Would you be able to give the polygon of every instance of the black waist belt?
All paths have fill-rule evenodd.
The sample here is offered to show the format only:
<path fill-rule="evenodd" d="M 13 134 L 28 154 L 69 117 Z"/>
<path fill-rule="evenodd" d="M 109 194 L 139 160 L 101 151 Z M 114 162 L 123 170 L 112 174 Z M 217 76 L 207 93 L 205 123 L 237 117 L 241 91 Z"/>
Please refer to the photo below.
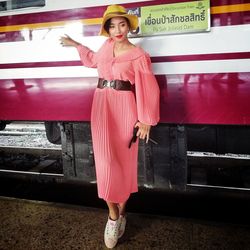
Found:
<path fill-rule="evenodd" d="M 132 86 L 130 82 L 129 81 L 117 80 L 113 80 L 109 81 L 102 78 L 99 78 L 97 87 L 101 89 L 106 88 L 112 88 L 116 90 L 123 90 L 128 91 L 132 90 Z"/>

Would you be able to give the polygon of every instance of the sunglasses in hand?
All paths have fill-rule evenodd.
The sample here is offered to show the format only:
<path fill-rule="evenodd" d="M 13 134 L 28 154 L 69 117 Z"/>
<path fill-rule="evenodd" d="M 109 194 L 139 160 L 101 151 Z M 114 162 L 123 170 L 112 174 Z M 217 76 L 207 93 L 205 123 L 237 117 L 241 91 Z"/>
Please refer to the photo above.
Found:
<path fill-rule="evenodd" d="M 134 127 L 133 131 L 133 135 L 131 139 L 128 147 L 131 148 L 133 142 L 134 143 L 135 143 L 137 139 L 137 134 L 139 127 Z M 149 138 L 149 142 L 150 141 L 153 143 L 157 145 L 158 143 L 154 140 L 151 138 Z"/>

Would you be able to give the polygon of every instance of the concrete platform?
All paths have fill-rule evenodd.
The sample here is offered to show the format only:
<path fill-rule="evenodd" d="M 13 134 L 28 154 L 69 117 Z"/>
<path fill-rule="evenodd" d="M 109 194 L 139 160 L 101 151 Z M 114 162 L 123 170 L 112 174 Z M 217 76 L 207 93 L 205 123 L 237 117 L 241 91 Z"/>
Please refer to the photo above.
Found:
<path fill-rule="evenodd" d="M 103 233 L 107 217 L 107 210 L 53 203 L 32 201 L 17 199 L 0 197 L 0 249 L 6 250 L 15 249 L 26 250 L 45 249 L 106 249 L 103 240 Z M 250 250 L 250 228 L 246 226 L 199 221 L 170 217 L 154 216 L 143 214 L 139 214 L 129 213 L 127 216 L 128 222 L 125 234 L 118 244 L 116 249 L 155 249 L 178 250 L 240 250 Z"/>

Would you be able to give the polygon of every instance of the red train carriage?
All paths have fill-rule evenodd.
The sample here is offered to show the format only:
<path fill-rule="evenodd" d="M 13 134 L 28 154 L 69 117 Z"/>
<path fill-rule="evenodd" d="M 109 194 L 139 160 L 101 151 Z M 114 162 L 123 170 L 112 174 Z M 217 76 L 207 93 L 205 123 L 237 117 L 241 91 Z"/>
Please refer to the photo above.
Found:
<path fill-rule="evenodd" d="M 180 26 L 164 32 L 143 34 L 140 30 L 131 37 L 132 42 L 144 48 L 151 56 L 154 71 L 161 90 L 161 122 L 152 132 L 152 136 L 158 141 L 158 145 L 140 145 L 139 177 L 142 184 L 167 189 L 178 189 L 185 190 L 191 186 L 235 186 L 234 180 L 228 184 L 222 182 L 230 172 L 231 179 L 235 169 L 230 164 L 222 167 L 215 163 L 213 172 L 220 180 L 209 180 L 210 169 L 202 163 L 198 165 L 193 163 L 195 152 L 213 152 L 216 157 L 220 154 L 250 154 L 250 100 L 250 5 L 247 0 L 211 0 L 208 12 L 209 22 L 208 29 L 201 31 L 188 30 L 188 26 Z M 70 155 L 70 161 L 64 157 L 64 172 L 66 178 L 94 180 L 92 155 L 89 128 L 90 112 L 93 92 L 97 83 L 97 73 L 95 69 L 89 69 L 82 66 L 77 53 L 73 48 L 62 48 L 59 44 L 59 37 L 66 33 L 94 50 L 98 49 L 105 38 L 98 36 L 102 14 L 106 8 L 104 1 L 92 1 L 88 4 L 78 0 L 66 1 L 53 0 L 40 1 L 27 1 L 0 1 L 0 119 L 2 129 L 9 121 L 45 121 L 49 140 L 57 143 L 61 136 L 52 132 L 60 121 L 64 155 Z M 128 1 L 115 1 L 123 5 L 129 10 L 138 15 L 143 26 L 143 12 L 145 8 L 166 8 L 176 6 L 186 6 L 192 1 L 180 0 L 162 1 Z M 249 188 L 249 169 L 244 166 L 239 174 L 248 176 L 237 188 Z M 85 148 L 78 158 L 87 160 L 87 166 L 81 165 L 75 155 L 76 144 Z M 205 1 L 195 1 L 198 9 Z M 73 149 L 68 153 L 69 143 Z M 197 172 L 203 177 L 198 179 Z M 76 143 L 79 137 L 80 143 Z"/>

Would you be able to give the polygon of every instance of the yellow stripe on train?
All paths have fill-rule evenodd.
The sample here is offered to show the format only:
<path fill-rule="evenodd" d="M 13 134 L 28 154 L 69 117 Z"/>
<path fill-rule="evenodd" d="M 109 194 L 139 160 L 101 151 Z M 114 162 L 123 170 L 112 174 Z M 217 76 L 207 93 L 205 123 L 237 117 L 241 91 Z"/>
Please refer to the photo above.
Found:
<path fill-rule="evenodd" d="M 18 25 L 4 26 L 0 26 L 0 32 L 6 32 L 19 31 L 25 29 L 31 29 L 29 30 L 36 29 L 46 28 L 57 27 L 62 27 L 66 25 L 72 24 L 78 22 L 76 23 L 81 23 L 85 25 L 92 25 L 101 24 L 102 18 L 93 18 L 91 19 L 80 19 L 72 21 L 64 21 L 48 22 L 42 23 L 26 24 Z"/>
<path fill-rule="evenodd" d="M 250 11 L 250 4 L 237 4 L 233 5 L 225 5 L 221 6 L 211 7 L 211 14 L 222 14 L 226 13 L 239 12 Z"/>
<path fill-rule="evenodd" d="M 0 32 L 8 32 L 19 31 L 25 29 L 31 29 L 29 30 L 36 29 L 46 28 L 57 27 L 62 27 L 69 24 L 77 22 L 86 25 L 97 25 L 101 24 L 102 18 L 93 18 L 89 19 L 82 19 L 71 21 L 64 21 L 48 22 L 42 23 L 26 24 L 18 25 L 4 26 L 0 26 Z M 226 13 L 239 12 L 250 11 L 250 4 L 237 4 L 233 5 L 225 5 L 221 6 L 211 7 L 211 14 L 222 14 Z"/>

